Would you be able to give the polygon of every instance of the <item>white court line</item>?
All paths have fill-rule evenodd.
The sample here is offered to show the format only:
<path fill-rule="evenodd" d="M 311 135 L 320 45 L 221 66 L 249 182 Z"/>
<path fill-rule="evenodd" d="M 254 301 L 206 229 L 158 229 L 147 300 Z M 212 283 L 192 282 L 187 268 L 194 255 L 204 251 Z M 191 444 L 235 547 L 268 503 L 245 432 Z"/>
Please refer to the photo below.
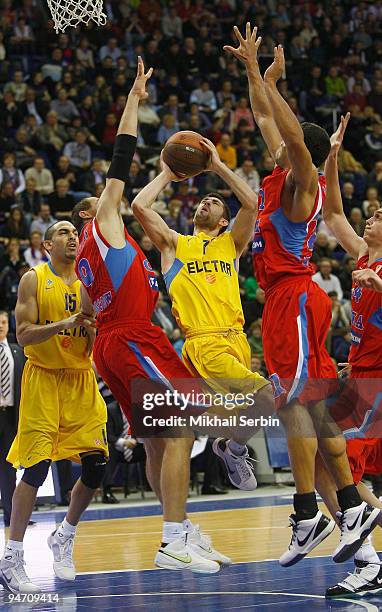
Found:
<path fill-rule="evenodd" d="M 258 591 L 209 591 L 200 591 L 196 592 L 164 592 L 142 593 L 111 594 L 77 596 L 77 599 L 109 598 L 134 597 L 156 597 L 161 596 L 165 597 L 172 596 L 193 596 L 197 595 L 201 596 L 210 595 L 232 595 L 237 596 L 250 595 L 260 595 L 273 596 L 278 595 L 294 597 L 299 597 L 319 599 L 325 599 L 324 595 L 312 595 L 303 593 L 299 593 Z"/>

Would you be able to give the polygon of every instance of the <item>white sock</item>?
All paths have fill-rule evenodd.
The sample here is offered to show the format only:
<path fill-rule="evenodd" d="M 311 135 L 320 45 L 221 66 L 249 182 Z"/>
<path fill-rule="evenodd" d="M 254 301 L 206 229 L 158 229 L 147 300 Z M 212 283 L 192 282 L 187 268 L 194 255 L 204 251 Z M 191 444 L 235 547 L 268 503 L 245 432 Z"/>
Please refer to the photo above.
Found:
<path fill-rule="evenodd" d="M 189 520 L 188 518 L 183 520 L 183 531 L 190 532 L 194 530 L 194 526 L 190 519 Z"/>
<path fill-rule="evenodd" d="M 23 551 L 23 541 L 16 541 L 9 539 L 7 543 L 7 548 L 12 550 L 13 551 Z"/>
<path fill-rule="evenodd" d="M 58 526 L 57 532 L 61 533 L 66 538 L 75 535 L 76 531 L 76 527 L 67 522 L 66 516 L 63 521 L 59 527 Z"/>
<path fill-rule="evenodd" d="M 180 538 L 184 530 L 183 527 L 183 523 L 174 522 L 170 522 L 164 521 L 163 525 L 162 540 L 162 544 L 168 544 Z"/>
<path fill-rule="evenodd" d="M 246 446 L 238 443 L 231 439 L 228 442 L 228 446 L 232 453 L 238 456 L 240 456 L 244 454 L 246 449 Z"/>
<path fill-rule="evenodd" d="M 354 558 L 358 561 L 361 561 L 371 563 L 375 563 L 379 564 L 380 560 L 378 555 L 372 543 L 372 539 L 369 535 L 368 537 L 356 553 Z"/>

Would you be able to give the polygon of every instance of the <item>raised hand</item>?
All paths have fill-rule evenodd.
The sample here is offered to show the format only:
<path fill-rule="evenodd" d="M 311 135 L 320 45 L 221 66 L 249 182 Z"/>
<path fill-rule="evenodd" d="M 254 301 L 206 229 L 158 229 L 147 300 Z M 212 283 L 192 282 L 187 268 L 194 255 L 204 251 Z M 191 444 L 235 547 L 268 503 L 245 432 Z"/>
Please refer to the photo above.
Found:
<path fill-rule="evenodd" d="M 234 25 L 234 33 L 239 43 L 239 47 L 237 48 L 227 45 L 222 48 L 226 51 L 230 53 L 248 66 L 250 66 L 257 63 L 257 53 L 262 40 L 261 37 L 257 38 L 257 27 L 254 27 L 252 33 L 249 21 L 246 24 L 246 35 L 245 39 L 241 34 L 238 27 Z"/>
<path fill-rule="evenodd" d="M 222 163 L 220 159 L 219 155 L 215 146 L 208 138 L 202 137 L 200 143 L 209 151 L 210 155 L 208 164 L 205 171 L 215 171 Z"/>
<path fill-rule="evenodd" d="M 342 114 L 340 123 L 337 129 L 330 138 L 331 145 L 331 149 L 330 154 L 333 156 L 337 155 L 340 148 L 342 144 L 344 136 L 348 123 L 350 119 L 350 113 L 348 112 L 345 117 Z"/>
<path fill-rule="evenodd" d="M 284 51 L 283 46 L 279 45 L 274 48 L 274 59 L 273 63 L 269 66 L 264 75 L 264 81 L 270 83 L 275 83 L 282 77 L 285 72 L 285 64 Z"/>
<path fill-rule="evenodd" d="M 148 98 L 148 94 L 146 90 L 146 84 L 148 80 L 151 76 L 153 72 L 153 68 L 150 68 L 146 74 L 145 69 L 143 61 L 140 55 L 138 57 L 137 74 L 131 90 L 130 94 L 137 96 L 140 100 Z"/>

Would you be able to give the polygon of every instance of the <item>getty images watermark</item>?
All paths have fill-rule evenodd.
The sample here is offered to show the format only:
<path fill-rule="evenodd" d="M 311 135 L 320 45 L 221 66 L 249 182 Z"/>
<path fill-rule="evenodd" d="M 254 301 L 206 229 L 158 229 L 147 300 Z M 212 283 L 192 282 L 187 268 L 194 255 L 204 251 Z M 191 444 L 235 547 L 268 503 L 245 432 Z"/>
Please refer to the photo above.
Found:
<path fill-rule="evenodd" d="M 183 393 L 175 389 L 171 390 L 167 389 L 161 393 L 143 393 L 143 410 L 148 411 L 164 408 L 171 408 L 177 412 L 165 417 L 148 414 L 143 417 L 143 425 L 147 427 L 183 427 L 187 426 L 192 428 L 221 427 L 280 427 L 280 420 L 273 416 L 250 417 L 246 412 L 247 408 L 255 406 L 255 393 L 224 393 L 226 394 L 194 392 Z M 207 412 L 214 409 L 231 412 L 239 410 L 239 414 L 229 414 L 225 413 L 217 414 Z"/>

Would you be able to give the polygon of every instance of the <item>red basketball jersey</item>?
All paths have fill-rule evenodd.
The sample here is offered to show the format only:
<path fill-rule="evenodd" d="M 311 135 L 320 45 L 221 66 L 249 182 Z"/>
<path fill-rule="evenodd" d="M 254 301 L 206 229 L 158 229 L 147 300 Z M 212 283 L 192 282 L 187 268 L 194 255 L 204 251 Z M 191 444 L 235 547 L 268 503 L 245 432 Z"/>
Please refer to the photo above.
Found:
<path fill-rule="evenodd" d="M 382 293 L 369 289 L 361 287 L 353 282 L 352 293 L 352 315 L 351 328 L 352 344 L 349 356 L 349 362 L 353 368 L 359 368 L 363 370 L 380 370 L 382 374 Z M 357 269 L 372 268 L 382 279 L 382 259 L 378 259 L 369 266 L 368 263 L 368 254 L 358 259 Z"/>
<path fill-rule="evenodd" d="M 101 325 L 112 321 L 129 320 L 130 324 L 145 321 L 149 322 L 158 297 L 158 285 L 156 276 L 149 262 L 139 247 L 125 229 L 126 242 L 124 248 L 113 248 L 101 234 L 97 220 L 93 219 L 82 230 L 80 238 L 80 245 L 76 261 L 76 274 L 85 286 L 97 315 L 98 324 Z"/>
<path fill-rule="evenodd" d="M 277 165 L 272 174 L 264 179 L 259 194 L 259 209 L 252 248 L 255 276 L 261 288 L 267 290 L 286 277 L 311 276 L 315 271 L 310 262 L 313 247 L 316 237 L 317 217 L 321 210 L 326 196 L 326 181 L 324 175 L 319 175 L 317 193 L 313 209 L 307 220 L 302 222 L 292 222 L 286 216 L 281 205 L 281 195 L 288 172 Z"/>

